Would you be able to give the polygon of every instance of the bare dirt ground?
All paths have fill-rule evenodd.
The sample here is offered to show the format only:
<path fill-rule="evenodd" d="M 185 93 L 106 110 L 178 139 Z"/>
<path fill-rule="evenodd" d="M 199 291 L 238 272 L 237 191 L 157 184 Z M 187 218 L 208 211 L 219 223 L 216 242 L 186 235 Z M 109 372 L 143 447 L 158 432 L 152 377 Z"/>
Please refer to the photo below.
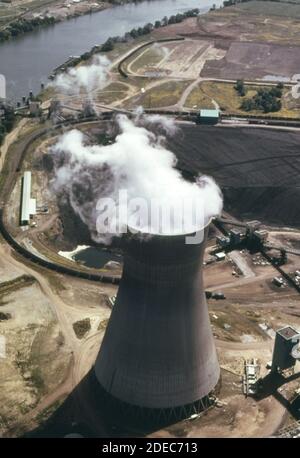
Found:
<path fill-rule="evenodd" d="M 212 43 L 206 41 L 196 40 L 187 40 L 177 43 L 157 43 L 144 50 L 129 63 L 127 67 L 128 72 L 135 75 L 146 76 L 156 75 L 167 76 L 177 78 L 190 79 L 194 79 L 198 77 L 207 60 L 221 59 L 225 55 L 224 51 L 216 49 Z"/>
<path fill-rule="evenodd" d="M 232 7 L 228 7 L 211 12 L 198 18 L 191 18 L 183 23 L 175 24 L 164 28 L 158 29 L 154 32 L 156 37 L 161 38 L 180 36 L 185 36 L 190 38 L 205 39 L 214 39 L 221 49 L 228 49 L 228 45 L 233 41 L 253 42 L 265 42 L 277 44 L 300 45 L 299 30 L 300 6 L 295 4 L 294 5 L 278 3 L 267 1 L 262 2 L 258 1 L 252 1 L 247 3 L 237 5 Z"/>
<path fill-rule="evenodd" d="M 58 402 L 68 394 L 78 382 L 77 369 L 81 355 L 81 345 L 85 346 L 85 340 L 97 335 L 98 343 L 105 328 L 110 312 L 107 302 L 108 295 L 115 294 L 115 289 L 111 286 L 88 284 L 88 290 L 85 283 L 74 279 L 67 283 L 63 281 L 61 276 L 41 274 L 13 258 L 10 250 L 5 244 L 1 244 L 1 272 L 0 295 L 3 281 L 15 280 L 25 274 L 32 278 L 30 285 L 26 284 L 15 291 L 0 297 L 1 301 L 0 306 L 2 313 L 9 314 L 9 319 L 0 322 L 0 333 L 6 337 L 7 358 L 1 360 L 1 400 L 0 431 L 7 436 L 13 436 L 21 434 L 43 420 L 50 414 L 49 407 Z M 73 324 L 87 317 L 90 321 L 90 330 L 83 340 L 78 340 L 73 329 Z M 85 359 L 80 359 L 80 374 L 90 369 L 90 361 Z"/>
<path fill-rule="evenodd" d="M 299 21 L 300 13 L 300 5 L 285 5 L 285 14 L 282 14 L 282 4 L 274 6 L 274 2 L 264 2 L 263 6 L 258 2 L 253 1 L 250 5 L 240 5 L 226 8 L 209 13 L 196 19 L 190 19 L 182 24 L 177 24 L 155 31 L 156 38 L 179 36 L 183 36 L 197 40 L 203 40 L 214 47 L 216 55 L 223 56 L 220 60 L 211 58 L 207 59 L 204 66 L 200 70 L 202 77 L 233 79 L 244 77 L 249 80 L 260 79 L 266 77 L 289 78 L 298 73 L 300 55 L 298 47 L 300 43 L 299 38 L 300 25 Z M 261 14 L 257 13 L 263 7 Z"/>
<path fill-rule="evenodd" d="M 14 288 L 5 294 L 1 292 L 1 285 L 6 281 L 16 281 L 24 272 L 22 266 L 6 258 L 8 257 L 1 244 L 0 289 L 0 312 L 11 316 L 6 321 L 0 320 L 0 334 L 6 338 L 6 358 L 1 358 L 1 373 L 0 377 L 1 393 L 0 432 L 4 433 L 13 425 L 18 422 L 22 430 L 22 417 L 36 407 L 42 398 L 62 384 L 68 375 L 71 355 L 71 350 L 62 333 L 51 302 L 44 294 L 35 278 L 31 277 L 33 282 L 28 282 L 18 289 Z"/>
<path fill-rule="evenodd" d="M 285 81 L 291 79 L 294 75 L 298 73 L 300 58 L 300 48 L 297 46 L 283 46 L 274 44 L 239 42 L 232 42 L 223 60 L 207 60 L 200 76 L 213 78 L 228 79 L 244 78 L 249 80 L 272 79 L 272 78 Z"/>
<path fill-rule="evenodd" d="M 245 359 L 258 358 L 263 376 L 265 372 L 264 364 L 271 358 L 271 342 L 252 344 L 237 344 L 224 343 L 220 341 L 217 344 L 219 358 L 222 370 L 221 371 L 222 384 L 220 393 L 218 394 L 219 406 L 209 410 L 196 419 L 182 422 L 164 429 L 153 434 L 149 437 L 183 437 L 194 438 L 199 437 L 203 438 L 208 437 L 219 438 L 234 437 L 238 438 L 251 437 L 268 437 L 275 433 L 285 420 L 286 416 L 286 409 L 272 396 L 260 400 L 256 400 L 250 397 L 246 398 L 242 394 L 241 378 Z"/>

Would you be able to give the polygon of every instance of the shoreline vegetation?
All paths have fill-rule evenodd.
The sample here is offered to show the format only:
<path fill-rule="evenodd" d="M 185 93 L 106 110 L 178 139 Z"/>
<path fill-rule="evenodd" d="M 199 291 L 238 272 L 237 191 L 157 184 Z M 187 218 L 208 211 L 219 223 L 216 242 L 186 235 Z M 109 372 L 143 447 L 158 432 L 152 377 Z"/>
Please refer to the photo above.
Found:
<path fill-rule="evenodd" d="M 69 68 L 76 66 L 83 61 L 89 60 L 94 54 L 110 52 L 114 50 L 115 44 L 120 43 L 128 43 L 140 37 L 151 34 L 153 30 L 170 25 L 180 23 L 189 18 L 198 16 L 200 12 L 199 8 L 194 8 L 183 13 L 179 13 L 175 15 L 171 15 L 169 18 L 166 16 L 160 20 L 156 20 L 154 24 L 150 23 L 145 24 L 143 27 L 134 28 L 126 33 L 122 36 L 116 36 L 110 37 L 102 44 L 96 45 L 81 55 L 68 60 L 57 68 L 50 76 L 52 80 L 58 72 L 65 72 Z"/>
<path fill-rule="evenodd" d="M 100 52 L 104 53 L 112 51 L 114 48 L 115 44 L 120 42 L 125 43 L 133 40 L 141 36 L 149 34 L 155 29 L 169 25 L 179 23 L 190 17 L 196 17 L 200 11 L 199 9 L 192 9 L 182 13 L 178 13 L 177 15 L 173 15 L 169 17 L 164 17 L 161 21 L 157 20 L 154 24 L 150 23 L 147 24 L 143 27 L 135 28 L 125 34 L 121 37 L 109 37 L 103 45 L 95 46 L 90 50 L 78 57 L 70 59 L 58 68 L 65 72 L 69 67 L 74 67 L 83 61 L 89 60 L 93 55 Z M 3 103 L 3 106 L 0 105 L 4 113 L 0 118 L 0 147 L 4 140 L 6 134 L 10 132 L 14 126 L 15 116 L 13 107 Z M 39 100 L 39 96 L 35 97 L 33 95 L 29 97 L 28 101 Z M 50 75 L 54 77 L 54 74 Z"/>
<path fill-rule="evenodd" d="M 87 4 L 85 9 L 78 10 L 77 8 L 71 10 L 65 15 L 60 15 L 53 12 L 52 13 L 48 11 L 49 3 L 48 1 L 44 6 L 48 8 L 44 11 L 42 7 L 24 8 L 28 10 L 15 16 L 15 18 L 11 20 L 5 25 L 1 25 L 1 15 L 0 18 L 0 45 L 5 42 L 24 34 L 35 30 L 39 28 L 51 25 L 88 14 L 91 14 L 105 10 L 115 6 L 119 6 L 131 3 L 140 3 L 145 0 L 97 0 L 91 5 Z M 224 0 L 223 5 L 218 8 L 222 8 L 235 5 L 239 3 L 248 2 L 253 0 Z M 216 5 L 212 4 L 211 10 L 217 10 Z M 293 0 L 283 0 L 284 1 L 288 1 L 293 2 Z M 282 0 L 271 0 L 279 2 Z M 160 1 L 158 0 L 147 0 L 150 1 Z M 56 2 L 53 0 L 53 4 Z"/>
<path fill-rule="evenodd" d="M 30 11 L 30 10 L 18 16 L 3 27 L 0 26 L 0 45 L 5 42 L 24 34 L 31 32 L 39 28 L 51 25 L 81 16 L 98 12 L 103 11 L 112 7 L 132 3 L 139 3 L 145 0 L 105 0 L 104 2 L 98 1 L 98 8 L 95 3 L 83 11 L 74 10 L 74 12 L 64 16 L 53 15 L 48 12 L 39 11 L 39 15 L 35 17 L 26 17 L 33 13 L 34 10 Z M 151 1 L 158 1 L 156 0 L 148 0 Z"/>

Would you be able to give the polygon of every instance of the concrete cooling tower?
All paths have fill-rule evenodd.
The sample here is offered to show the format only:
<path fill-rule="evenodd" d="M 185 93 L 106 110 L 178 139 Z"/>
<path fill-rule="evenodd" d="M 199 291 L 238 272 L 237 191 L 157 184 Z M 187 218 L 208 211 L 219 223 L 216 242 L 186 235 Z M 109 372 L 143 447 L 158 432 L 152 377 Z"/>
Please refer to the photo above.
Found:
<path fill-rule="evenodd" d="M 129 235 L 126 246 L 123 273 L 117 297 L 95 365 L 95 374 L 101 386 L 112 399 L 117 400 L 127 411 L 128 417 L 151 418 L 155 421 L 161 419 L 167 422 L 178 421 L 202 410 L 208 406 L 210 401 L 209 394 L 216 386 L 219 379 L 220 371 L 206 303 L 202 274 L 203 256 L 208 227 L 206 227 L 204 241 L 198 244 L 186 244 L 186 235 L 181 235 L 140 237 L 139 235 Z"/>

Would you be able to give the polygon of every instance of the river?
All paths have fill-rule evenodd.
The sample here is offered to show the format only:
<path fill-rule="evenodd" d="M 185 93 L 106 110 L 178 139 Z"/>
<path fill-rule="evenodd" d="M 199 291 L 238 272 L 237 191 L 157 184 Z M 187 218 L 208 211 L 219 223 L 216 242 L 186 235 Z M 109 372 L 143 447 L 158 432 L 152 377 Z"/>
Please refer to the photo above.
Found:
<path fill-rule="evenodd" d="M 39 91 L 41 82 L 46 82 L 51 71 L 66 60 L 70 55 L 79 55 L 88 50 L 93 46 L 105 42 L 109 36 L 122 35 L 133 28 L 138 27 L 155 20 L 194 8 L 198 8 L 203 12 L 207 11 L 214 3 L 218 6 L 222 4 L 222 0 L 153 0 L 119 6 L 95 13 L 82 16 L 42 28 L 26 34 L 0 45 L 0 73 L 6 77 L 7 85 L 7 97 L 15 101 L 28 94 L 31 89 L 35 93 Z"/>

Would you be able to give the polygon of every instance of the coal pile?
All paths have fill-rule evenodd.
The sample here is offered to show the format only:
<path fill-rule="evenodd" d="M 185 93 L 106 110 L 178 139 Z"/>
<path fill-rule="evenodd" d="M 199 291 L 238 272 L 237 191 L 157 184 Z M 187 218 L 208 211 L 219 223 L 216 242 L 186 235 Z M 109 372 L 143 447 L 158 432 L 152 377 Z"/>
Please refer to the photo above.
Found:
<path fill-rule="evenodd" d="M 238 217 L 259 219 L 265 223 L 299 227 L 300 223 L 300 150 L 299 146 L 300 136 L 298 132 L 271 129 L 253 128 L 219 127 L 186 125 L 182 126 L 181 130 L 173 139 L 169 139 L 169 146 L 178 158 L 178 166 L 187 173 L 196 174 L 200 172 L 213 176 L 221 187 L 225 198 L 225 209 Z"/>

